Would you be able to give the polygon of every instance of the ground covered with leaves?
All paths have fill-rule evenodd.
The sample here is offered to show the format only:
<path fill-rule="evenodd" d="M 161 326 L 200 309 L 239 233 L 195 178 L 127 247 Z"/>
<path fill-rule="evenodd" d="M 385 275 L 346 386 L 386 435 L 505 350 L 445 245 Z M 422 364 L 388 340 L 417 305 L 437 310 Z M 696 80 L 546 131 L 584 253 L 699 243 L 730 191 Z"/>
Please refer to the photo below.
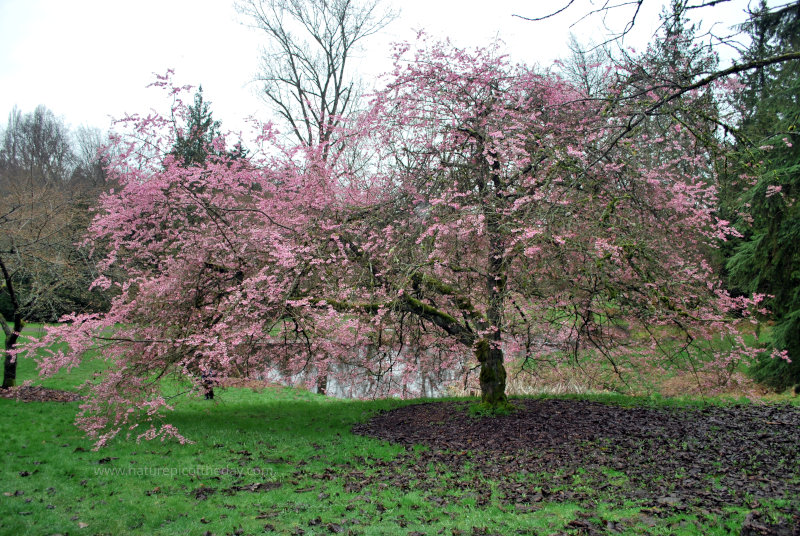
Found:
<path fill-rule="evenodd" d="M 41 535 L 184 535 L 327 534 L 407 536 L 554 535 L 582 536 L 590 534 L 708 536 L 799 535 L 800 468 L 796 461 L 800 442 L 797 399 L 780 397 L 781 404 L 730 404 L 727 399 L 632 397 L 608 394 L 514 399 L 517 411 L 505 416 L 482 417 L 471 414 L 472 401 L 339 400 L 296 389 L 259 386 L 218 388 L 214 401 L 197 396 L 182 400 L 168 417 L 193 443 L 141 442 L 121 437 L 99 452 L 74 424 L 80 402 L 61 402 L 78 397 L 77 389 L 105 366 L 102 360 L 86 361 L 70 372 L 40 381 L 41 385 L 3 391 L 10 399 L 0 398 L 0 429 L 5 432 L 0 453 L 0 534 Z M 35 380 L 35 362 L 22 358 L 19 365 L 18 381 Z M 192 385 L 164 383 L 165 394 L 186 392 Z"/>
<path fill-rule="evenodd" d="M 37 386 L 18 386 L 16 387 L 6 388 L 0 389 L 0 397 L 8 399 L 12 399 L 24 402 L 72 402 L 81 400 L 82 398 L 79 394 L 74 392 Z"/>
<path fill-rule="evenodd" d="M 800 407 L 785 405 L 756 404 L 689 408 L 624 407 L 583 400 L 524 399 L 513 401 L 517 409 L 508 415 L 487 417 L 471 415 L 469 402 L 417 404 L 382 413 L 354 428 L 354 432 L 409 446 L 424 445 L 426 449 L 412 449 L 392 460 L 365 462 L 376 471 L 365 472 L 358 466 L 349 475 L 351 490 L 381 482 L 403 489 L 427 489 L 444 504 L 470 497 L 479 505 L 498 500 L 507 507 L 530 513 L 543 501 L 571 501 L 590 512 L 598 498 L 616 497 L 620 505 L 632 500 L 645 506 L 645 523 L 680 512 L 691 513 L 700 520 L 732 506 L 755 509 L 743 527 L 742 534 L 800 534 L 800 466 L 796 452 L 800 441 Z M 581 533 L 592 534 L 623 529 L 593 514 L 570 524 Z M 777 505 L 783 519 L 769 521 L 757 511 L 765 503 Z"/>

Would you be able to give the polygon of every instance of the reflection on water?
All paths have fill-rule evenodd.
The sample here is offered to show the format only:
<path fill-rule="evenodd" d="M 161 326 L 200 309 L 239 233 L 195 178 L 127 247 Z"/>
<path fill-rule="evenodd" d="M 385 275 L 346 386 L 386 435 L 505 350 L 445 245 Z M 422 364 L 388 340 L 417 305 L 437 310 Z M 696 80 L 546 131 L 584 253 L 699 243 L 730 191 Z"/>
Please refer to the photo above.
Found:
<path fill-rule="evenodd" d="M 448 385 L 463 384 L 467 371 L 465 358 L 454 359 L 450 357 L 445 360 L 429 353 L 421 364 L 420 359 L 410 359 L 395 352 L 384 352 L 379 354 L 365 350 L 370 359 L 365 359 L 354 364 L 338 363 L 328 365 L 325 392 L 328 396 L 339 398 L 361 399 L 384 398 L 432 398 L 448 396 Z M 258 378 L 273 382 L 301 386 L 316 391 L 318 374 L 313 370 L 291 374 L 275 368 L 269 370 Z"/>
<path fill-rule="evenodd" d="M 462 376 L 460 371 L 445 370 L 439 373 L 417 374 L 411 381 L 403 380 L 402 371 L 382 377 L 380 381 L 372 381 L 352 382 L 339 380 L 336 375 L 329 376 L 326 393 L 337 398 L 387 398 L 391 397 L 408 398 L 433 398 L 447 396 L 447 387 L 458 381 Z"/>

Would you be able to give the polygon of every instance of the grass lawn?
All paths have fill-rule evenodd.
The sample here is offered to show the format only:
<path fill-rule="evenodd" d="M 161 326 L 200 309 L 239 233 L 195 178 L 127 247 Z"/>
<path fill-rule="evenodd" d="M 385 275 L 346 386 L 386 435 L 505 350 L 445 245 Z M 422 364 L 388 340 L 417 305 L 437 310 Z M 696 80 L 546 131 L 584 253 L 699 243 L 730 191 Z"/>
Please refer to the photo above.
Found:
<path fill-rule="evenodd" d="M 98 453 L 72 422 L 80 403 L 30 402 L 0 399 L 0 429 L 2 433 L 2 482 L 0 492 L 0 535 L 89 534 L 335 534 L 583 534 L 582 520 L 599 518 L 618 534 L 736 534 L 749 509 L 727 508 L 698 515 L 691 511 L 661 517 L 632 500 L 620 501 L 613 489 L 627 484 L 624 472 L 608 470 L 609 490 L 597 493 L 593 508 L 568 501 L 541 500 L 531 511 L 506 506 L 494 492 L 487 498 L 471 491 L 481 476 L 478 467 L 470 479 L 453 485 L 451 475 L 441 475 L 450 487 L 445 499 L 422 486 L 404 491 L 370 478 L 378 468 L 402 455 L 411 464 L 419 447 L 408 452 L 404 447 L 351 434 L 350 427 L 379 412 L 412 403 L 398 400 L 350 401 L 332 399 L 289 388 L 253 390 L 231 388 L 218 391 L 217 400 L 183 399 L 168 419 L 195 443 L 116 441 Z M 100 365 L 95 360 L 74 371 L 42 382 L 46 387 L 71 389 L 86 380 Z M 17 376 L 21 382 L 36 375 L 31 359 L 21 359 Z M 616 402 L 662 404 L 658 399 L 616 398 Z M 480 481 L 481 489 L 495 489 L 497 482 Z M 367 485 L 352 480 L 360 470 Z M 442 467 L 429 467 L 433 481 Z M 559 475 L 537 475 L 545 481 Z M 509 479 L 522 478 L 517 474 L 508 474 Z"/>

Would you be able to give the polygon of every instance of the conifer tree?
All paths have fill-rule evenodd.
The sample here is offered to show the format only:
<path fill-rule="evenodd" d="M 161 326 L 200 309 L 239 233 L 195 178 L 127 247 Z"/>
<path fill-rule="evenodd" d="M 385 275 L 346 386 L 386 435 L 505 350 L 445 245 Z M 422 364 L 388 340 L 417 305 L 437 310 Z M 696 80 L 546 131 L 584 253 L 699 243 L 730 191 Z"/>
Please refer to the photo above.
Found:
<path fill-rule="evenodd" d="M 768 343 L 773 352 L 764 356 L 752 371 L 755 378 L 778 389 L 800 384 L 800 250 L 796 247 L 800 240 L 800 211 L 797 200 L 800 189 L 800 137 L 797 132 L 800 116 L 800 65 L 795 61 L 766 66 L 749 72 L 743 79 L 747 86 L 740 99 L 743 116 L 738 152 L 741 160 L 738 186 L 744 191 L 735 201 L 739 215 L 738 228 L 743 234 L 727 264 L 731 283 L 743 292 L 761 292 L 771 296 L 769 304 L 776 321 L 768 333 Z M 745 28 L 750 34 L 752 42 L 743 59 L 747 61 L 800 50 L 800 1 L 771 12 L 763 0 L 758 11 L 753 12 Z M 768 356 L 781 356 L 785 359 L 775 359 Z"/>
<path fill-rule="evenodd" d="M 209 102 L 204 101 L 202 85 L 200 86 L 194 96 L 194 104 L 186 108 L 186 126 L 182 129 L 177 129 L 177 138 L 170 154 L 179 159 L 184 167 L 203 166 L 209 157 L 226 155 L 235 158 L 243 158 L 247 152 L 239 142 L 231 151 L 227 152 L 220 134 L 220 122 L 213 119 Z"/>

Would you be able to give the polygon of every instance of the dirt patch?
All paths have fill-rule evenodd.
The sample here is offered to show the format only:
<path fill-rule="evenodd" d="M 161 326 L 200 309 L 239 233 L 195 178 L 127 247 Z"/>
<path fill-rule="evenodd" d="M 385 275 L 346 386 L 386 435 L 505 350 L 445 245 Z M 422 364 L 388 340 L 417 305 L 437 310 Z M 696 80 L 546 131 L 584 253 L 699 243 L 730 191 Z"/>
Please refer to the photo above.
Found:
<path fill-rule="evenodd" d="M 796 455 L 800 437 L 800 408 L 788 405 L 744 405 L 687 409 L 626 408 L 585 401 L 524 399 L 513 401 L 518 410 L 507 416 L 477 418 L 468 414 L 469 403 L 434 403 L 414 405 L 383 413 L 353 428 L 356 433 L 407 445 L 425 445 L 430 449 L 411 449 L 392 461 L 366 460 L 371 471 L 353 470 L 351 484 L 354 490 L 374 482 L 389 482 L 401 488 L 428 490 L 440 500 L 449 501 L 448 494 L 474 493 L 478 505 L 493 500 L 525 510 L 536 509 L 536 504 L 544 500 L 571 501 L 590 507 L 597 499 L 636 500 L 658 517 L 689 510 L 700 517 L 716 513 L 729 506 L 757 509 L 775 499 L 786 499 L 790 505 L 789 516 L 800 510 L 800 468 Z M 472 482 L 465 491 L 463 482 Z"/>
<path fill-rule="evenodd" d="M 82 400 L 83 397 L 74 392 L 53 389 L 37 386 L 20 386 L 4 389 L 0 389 L 0 397 L 8 399 L 13 399 L 25 402 L 72 402 Z"/>

